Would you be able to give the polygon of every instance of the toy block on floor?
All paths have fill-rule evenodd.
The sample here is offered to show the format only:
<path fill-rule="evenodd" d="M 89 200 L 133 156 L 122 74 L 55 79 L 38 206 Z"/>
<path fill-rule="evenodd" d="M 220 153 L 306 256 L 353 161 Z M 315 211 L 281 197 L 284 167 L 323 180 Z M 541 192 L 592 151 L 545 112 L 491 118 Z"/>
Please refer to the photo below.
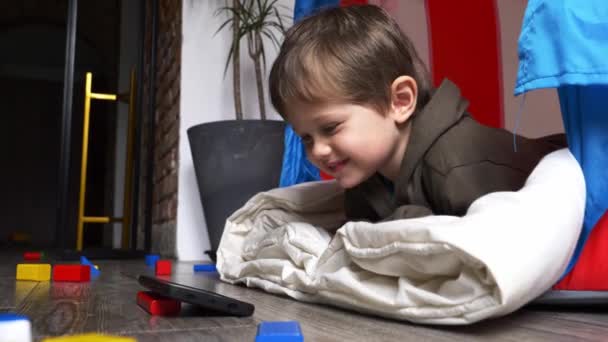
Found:
<path fill-rule="evenodd" d="M 258 324 L 257 336 L 256 337 L 255 342 L 303 342 L 304 340 L 298 321 L 265 321 Z"/>
<path fill-rule="evenodd" d="M 93 333 L 88 334 L 76 335 L 50 338 L 46 338 L 41 341 L 43 342 L 137 342 L 136 338 L 132 338 L 119 336 L 104 335 Z"/>
<path fill-rule="evenodd" d="M 193 268 L 194 272 L 217 272 L 217 269 L 215 264 L 195 264 Z"/>
<path fill-rule="evenodd" d="M 39 252 L 25 252 L 23 256 L 25 261 L 39 261 L 43 257 L 43 253 Z"/>
<path fill-rule="evenodd" d="M 91 276 L 90 266 L 87 265 L 71 264 L 69 265 L 55 265 L 53 268 L 53 281 L 58 281 L 79 282 L 90 281 L 90 274 Z"/>
<path fill-rule="evenodd" d="M 173 316 L 178 315 L 181 309 L 181 302 L 177 300 L 163 296 L 159 294 L 149 291 L 139 291 L 137 294 L 137 304 L 145 310 L 152 315 L 167 316 Z"/>
<path fill-rule="evenodd" d="M 155 266 L 156 263 L 159 259 L 160 261 L 160 255 L 156 254 L 149 254 L 145 256 L 145 264 L 148 266 Z"/>
<path fill-rule="evenodd" d="M 19 342 L 31 342 L 31 324 L 29 320 L 26 316 L 9 313 L 0 313 L 0 340 L 4 341 Z"/>
<path fill-rule="evenodd" d="M 98 277 L 100 274 L 101 273 L 96 265 L 92 264 L 85 256 L 81 256 L 80 259 L 82 265 L 88 265 L 90 268 L 91 275 L 90 273 L 91 278 Z"/>
<path fill-rule="evenodd" d="M 18 264 L 16 270 L 16 279 L 19 280 L 47 281 L 51 278 L 51 264 Z"/>
<path fill-rule="evenodd" d="M 155 274 L 158 275 L 171 275 L 171 261 L 169 260 L 159 260 L 156 262 L 155 269 Z"/>

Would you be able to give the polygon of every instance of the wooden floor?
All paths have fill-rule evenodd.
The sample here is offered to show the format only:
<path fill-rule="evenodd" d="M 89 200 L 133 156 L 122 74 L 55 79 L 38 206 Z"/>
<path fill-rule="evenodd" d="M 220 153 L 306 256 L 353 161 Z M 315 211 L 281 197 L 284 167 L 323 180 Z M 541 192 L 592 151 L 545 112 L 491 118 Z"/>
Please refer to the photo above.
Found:
<path fill-rule="evenodd" d="M 142 290 L 136 279 L 137 274 L 150 273 L 143 260 L 115 261 L 94 261 L 100 267 L 102 274 L 99 278 L 88 283 L 31 282 L 15 280 L 15 266 L 22 259 L 19 252 L 0 252 L 0 312 L 14 312 L 27 315 L 31 321 L 36 342 L 47 336 L 96 332 L 134 337 L 139 341 L 254 341 L 257 326 L 261 321 L 299 320 L 306 341 L 523 341 L 571 341 L 575 340 L 608 341 L 608 312 L 597 312 L 553 311 L 525 308 L 506 317 L 461 327 L 423 326 L 380 318 L 320 305 L 302 303 L 256 290 L 220 283 L 217 291 L 254 304 L 256 309 L 252 317 L 242 318 L 209 316 L 193 307 L 186 307 L 178 317 L 168 318 L 151 316 L 136 305 L 136 292 Z M 174 263 L 174 276 L 195 278 L 199 275 L 192 273 L 192 263 Z"/>

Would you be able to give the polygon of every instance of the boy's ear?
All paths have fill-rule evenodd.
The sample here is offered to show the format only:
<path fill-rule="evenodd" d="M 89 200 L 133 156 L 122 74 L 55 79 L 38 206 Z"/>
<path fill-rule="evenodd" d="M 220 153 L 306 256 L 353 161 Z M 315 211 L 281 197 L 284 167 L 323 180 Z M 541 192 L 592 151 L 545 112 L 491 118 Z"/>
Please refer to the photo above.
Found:
<path fill-rule="evenodd" d="M 390 114 L 398 124 L 405 123 L 409 119 L 416 109 L 417 95 L 417 83 L 411 76 L 400 76 L 395 79 L 391 85 L 391 101 Z"/>

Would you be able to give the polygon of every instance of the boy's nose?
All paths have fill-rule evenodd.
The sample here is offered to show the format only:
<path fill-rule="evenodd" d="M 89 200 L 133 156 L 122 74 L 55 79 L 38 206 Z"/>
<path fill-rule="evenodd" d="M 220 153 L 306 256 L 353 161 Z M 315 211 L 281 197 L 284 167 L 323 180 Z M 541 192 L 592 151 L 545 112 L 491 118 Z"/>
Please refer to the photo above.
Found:
<path fill-rule="evenodd" d="M 313 147 L 311 151 L 312 157 L 317 160 L 322 161 L 326 159 L 330 156 L 331 152 L 331 148 L 330 145 L 322 141 L 318 142 L 315 142 Z"/>

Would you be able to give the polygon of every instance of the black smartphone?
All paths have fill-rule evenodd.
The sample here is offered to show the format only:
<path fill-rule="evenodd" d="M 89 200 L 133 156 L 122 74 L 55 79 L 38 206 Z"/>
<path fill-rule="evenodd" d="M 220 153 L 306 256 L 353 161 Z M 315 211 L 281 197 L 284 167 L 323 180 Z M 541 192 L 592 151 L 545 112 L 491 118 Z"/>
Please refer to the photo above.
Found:
<path fill-rule="evenodd" d="M 193 287 L 146 275 L 140 275 L 138 281 L 141 285 L 156 293 L 191 304 L 197 305 L 221 314 L 236 316 L 251 316 L 254 311 L 254 305 L 207 290 Z"/>

